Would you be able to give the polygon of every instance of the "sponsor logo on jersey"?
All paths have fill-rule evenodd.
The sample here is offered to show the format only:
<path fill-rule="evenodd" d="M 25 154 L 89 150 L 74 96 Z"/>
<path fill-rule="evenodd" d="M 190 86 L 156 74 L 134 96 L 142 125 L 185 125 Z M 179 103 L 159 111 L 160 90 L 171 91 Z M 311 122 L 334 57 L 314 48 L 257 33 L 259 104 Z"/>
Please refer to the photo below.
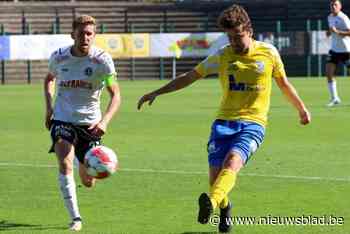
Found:
<path fill-rule="evenodd" d="M 251 91 L 255 92 L 262 91 L 265 89 L 263 86 L 256 84 L 250 84 L 241 82 L 237 82 L 233 74 L 230 74 L 229 77 L 229 89 L 232 91 Z"/>
<path fill-rule="evenodd" d="M 70 80 L 64 81 L 60 81 L 59 86 L 62 87 L 77 88 L 90 89 L 90 91 L 93 87 L 92 83 L 88 82 L 89 81 L 79 80 Z"/>

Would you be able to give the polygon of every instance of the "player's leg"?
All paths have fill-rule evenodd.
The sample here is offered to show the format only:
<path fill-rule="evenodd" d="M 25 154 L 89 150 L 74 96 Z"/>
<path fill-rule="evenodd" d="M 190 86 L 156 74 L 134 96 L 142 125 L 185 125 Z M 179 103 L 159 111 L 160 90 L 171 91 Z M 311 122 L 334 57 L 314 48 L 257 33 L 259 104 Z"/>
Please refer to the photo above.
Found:
<path fill-rule="evenodd" d="M 338 95 L 337 88 L 336 80 L 335 77 L 336 69 L 338 58 L 336 57 L 337 55 L 333 53 L 331 53 L 330 57 L 327 62 L 326 65 L 326 71 L 327 83 L 330 96 L 330 104 L 329 102 L 328 106 L 333 106 L 340 103 L 340 99 Z"/>
<path fill-rule="evenodd" d="M 214 167 L 210 166 L 209 169 L 209 180 L 210 188 L 212 187 L 220 172 L 222 168 L 220 167 Z M 229 204 L 230 202 L 228 196 L 226 196 L 219 205 L 220 209 L 226 208 Z"/>
<path fill-rule="evenodd" d="M 210 215 L 213 213 L 213 208 L 211 203 L 210 198 L 207 194 L 208 193 L 202 193 L 199 198 L 198 203 L 199 201 L 199 206 L 198 219 L 197 217 L 198 222 L 204 224 L 208 222 L 209 220 Z M 209 166 L 209 182 L 210 188 L 214 183 L 216 179 L 218 174 L 220 173 L 221 167 L 219 166 Z"/>
<path fill-rule="evenodd" d="M 76 187 L 73 172 L 74 147 L 71 143 L 63 139 L 58 139 L 56 143 L 54 148 L 56 153 L 59 165 L 59 180 L 60 188 L 64 201 L 66 207 L 70 215 L 72 221 L 70 224 L 70 229 L 74 231 L 78 231 L 82 229 L 81 217 L 78 206 L 76 191 Z"/>
<path fill-rule="evenodd" d="M 208 152 L 209 174 L 209 178 L 210 190 L 212 190 L 212 186 L 217 178 L 221 170 L 225 156 L 229 149 L 230 143 L 229 138 L 227 141 L 227 135 L 225 131 L 225 128 L 227 121 L 220 120 L 216 120 L 212 125 L 211 135 L 207 147 Z M 202 193 L 200 196 L 198 201 L 199 203 L 198 222 L 204 224 L 208 222 L 211 215 L 214 209 L 210 197 L 207 193 Z M 228 203 L 228 198 L 226 195 L 222 202 Z M 227 128 L 229 133 L 232 129 Z"/>
<path fill-rule="evenodd" d="M 221 203 L 224 198 L 232 189 L 234 187 L 237 175 L 241 169 L 247 162 L 251 156 L 258 148 L 261 144 L 263 140 L 265 132 L 265 128 L 259 124 L 250 122 L 240 121 L 237 127 L 240 130 L 232 137 L 231 142 L 230 149 L 226 155 L 223 163 L 222 168 L 212 188 L 210 196 L 214 209 Z"/>
<path fill-rule="evenodd" d="M 81 217 L 79 212 L 76 192 L 76 188 L 73 173 L 74 147 L 73 143 L 75 139 L 75 133 L 69 124 L 58 121 L 54 121 L 51 130 L 51 137 L 53 145 L 50 152 L 55 152 L 56 154 L 59 166 L 59 174 L 58 178 L 61 192 L 66 207 L 70 215 L 72 222 L 70 225 L 70 229 L 78 232 L 81 228 Z"/>
<path fill-rule="evenodd" d="M 221 142 L 220 146 L 227 152 L 222 164 L 222 168 L 217 176 L 216 180 L 211 188 L 210 195 L 206 195 L 210 199 L 213 210 L 223 202 L 235 185 L 237 175 L 244 165 L 246 164 L 250 157 L 257 149 L 261 144 L 263 140 L 265 132 L 265 128 L 258 124 L 250 122 L 239 121 L 237 122 L 231 122 L 224 127 L 229 127 L 229 130 L 220 125 L 219 129 L 223 129 L 227 133 L 232 133 L 232 135 L 229 139 L 230 143 L 229 150 L 226 151 L 227 144 L 225 142 Z M 226 210 L 220 213 L 224 215 L 225 212 L 228 218 L 231 207 L 231 203 Z M 218 226 L 224 228 L 228 232 L 230 228 L 225 222 Z M 207 213 L 207 215 L 203 220 L 210 218 L 210 213 Z M 202 194 L 201 197 L 203 201 L 205 196 Z M 220 153 L 220 150 L 215 151 Z"/>
<path fill-rule="evenodd" d="M 218 229 L 220 233 L 227 233 L 231 231 L 232 227 L 232 216 L 231 214 L 232 204 L 229 199 L 227 194 L 223 199 L 219 205 L 220 211 L 220 218 L 218 226 Z M 222 168 L 216 167 L 210 167 L 209 170 L 209 178 L 210 186 L 213 186 Z"/>
<path fill-rule="evenodd" d="M 233 188 L 235 184 L 237 175 L 243 166 L 244 162 L 240 153 L 240 152 L 234 150 L 230 150 L 232 151 L 228 152 L 225 158 L 222 169 L 220 171 L 214 183 L 211 188 L 210 195 L 210 199 L 212 203 L 214 209 L 218 207 L 224 200 L 228 195 L 228 194 Z"/>
<path fill-rule="evenodd" d="M 223 223 L 219 224 L 219 229 L 229 231 L 230 228 L 227 224 L 227 218 L 231 217 L 230 212 L 232 206 L 228 198 L 229 193 L 235 185 L 236 176 L 244 164 L 241 158 L 236 152 L 230 151 L 226 156 L 222 169 L 221 167 L 210 166 L 209 171 L 209 181 L 211 186 L 209 195 L 206 193 L 202 193 L 199 198 L 199 205 L 198 222 L 204 224 L 208 222 L 211 215 L 216 208 L 220 206 L 220 212 Z"/>
<path fill-rule="evenodd" d="M 222 168 L 220 167 L 210 166 L 209 169 L 209 180 L 210 190 L 211 188 L 214 184 Z M 228 199 L 227 195 L 224 199 L 226 201 L 223 201 L 220 205 L 220 207 L 226 207 L 227 205 Z"/>
<path fill-rule="evenodd" d="M 74 127 L 77 133 L 77 137 L 76 150 L 75 149 L 76 156 L 79 162 L 79 174 L 81 181 L 83 185 L 89 188 L 94 186 L 97 180 L 93 177 L 89 175 L 88 176 L 87 169 L 84 163 L 85 155 L 91 148 L 97 145 L 100 145 L 100 138 L 97 138 L 93 136 L 89 133 L 87 129 L 89 127 L 76 126 Z"/>
<path fill-rule="evenodd" d="M 89 188 L 94 186 L 96 182 L 96 179 L 93 177 L 87 174 L 87 170 L 84 164 L 80 162 L 79 163 L 79 173 L 81 181 L 83 185 Z"/>

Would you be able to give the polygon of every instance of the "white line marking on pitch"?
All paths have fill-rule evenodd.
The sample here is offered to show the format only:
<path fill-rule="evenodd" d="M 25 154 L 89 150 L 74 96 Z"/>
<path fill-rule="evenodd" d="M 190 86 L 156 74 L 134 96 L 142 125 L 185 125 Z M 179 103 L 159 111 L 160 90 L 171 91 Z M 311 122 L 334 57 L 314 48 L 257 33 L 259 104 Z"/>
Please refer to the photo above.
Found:
<path fill-rule="evenodd" d="M 349 178 L 339 177 L 327 177 L 309 176 L 305 176 L 283 175 L 264 174 L 246 173 L 241 173 L 240 176 L 261 177 L 267 178 L 288 179 L 304 180 L 323 181 L 335 181 L 350 182 L 350 176 Z M 183 174 L 187 175 L 204 174 L 208 174 L 207 172 L 201 171 L 192 171 L 170 170 L 166 170 L 146 169 L 124 168 L 123 168 L 119 171 L 134 172 L 150 173 L 173 174 Z M 57 165 L 39 164 L 16 163 L 12 163 L 0 162 L 0 166 L 21 167 L 47 168 L 57 168 Z"/>

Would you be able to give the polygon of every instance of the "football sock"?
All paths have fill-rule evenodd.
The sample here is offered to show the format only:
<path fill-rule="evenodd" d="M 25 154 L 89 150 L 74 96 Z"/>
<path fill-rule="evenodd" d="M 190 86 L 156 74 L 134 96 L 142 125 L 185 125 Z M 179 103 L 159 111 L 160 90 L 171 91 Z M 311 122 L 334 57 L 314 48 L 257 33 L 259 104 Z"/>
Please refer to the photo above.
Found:
<path fill-rule="evenodd" d="M 328 82 L 328 87 L 331 97 L 332 100 L 339 99 L 337 91 L 336 81 L 334 80 L 330 82 Z"/>
<path fill-rule="evenodd" d="M 59 176 L 60 189 L 63 197 L 66 208 L 67 208 L 72 220 L 77 219 L 75 218 L 80 218 L 80 216 L 77 199 L 76 191 L 76 187 L 73 174 L 74 173 L 66 175 L 60 173 Z"/>
<path fill-rule="evenodd" d="M 223 209 L 227 207 L 229 203 L 229 199 L 227 195 L 223 198 L 223 199 L 219 205 L 219 208 Z"/>
<path fill-rule="evenodd" d="M 224 198 L 227 197 L 228 193 L 231 191 L 235 184 L 237 173 L 231 170 L 227 169 L 223 169 L 219 174 L 215 182 L 212 187 L 210 192 L 210 196 L 209 196 L 213 206 L 213 209 L 217 208 Z"/>

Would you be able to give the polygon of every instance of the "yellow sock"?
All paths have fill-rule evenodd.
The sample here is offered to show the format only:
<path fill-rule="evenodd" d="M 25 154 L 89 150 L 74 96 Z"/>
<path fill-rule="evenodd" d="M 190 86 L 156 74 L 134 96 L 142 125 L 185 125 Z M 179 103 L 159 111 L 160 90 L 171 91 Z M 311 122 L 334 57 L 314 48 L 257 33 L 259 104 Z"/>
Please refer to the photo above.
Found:
<path fill-rule="evenodd" d="M 210 199 L 212 203 L 214 209 L 218 207 L 218 206 L 222 201 L 228 194 L 231 191 L 235 184 L 237 173 L 231 170 L 227 169 L 223 169 L 219 174 L 215 182 L 211 188 L 210 195 Z"/>
<path fill-rule="evenodd" d="M 227 207 L 229 203 L 229 199 L 227 195 L 223 198 L 223 199 L 219 205 L 220 208 L 222 209 Z"/>

